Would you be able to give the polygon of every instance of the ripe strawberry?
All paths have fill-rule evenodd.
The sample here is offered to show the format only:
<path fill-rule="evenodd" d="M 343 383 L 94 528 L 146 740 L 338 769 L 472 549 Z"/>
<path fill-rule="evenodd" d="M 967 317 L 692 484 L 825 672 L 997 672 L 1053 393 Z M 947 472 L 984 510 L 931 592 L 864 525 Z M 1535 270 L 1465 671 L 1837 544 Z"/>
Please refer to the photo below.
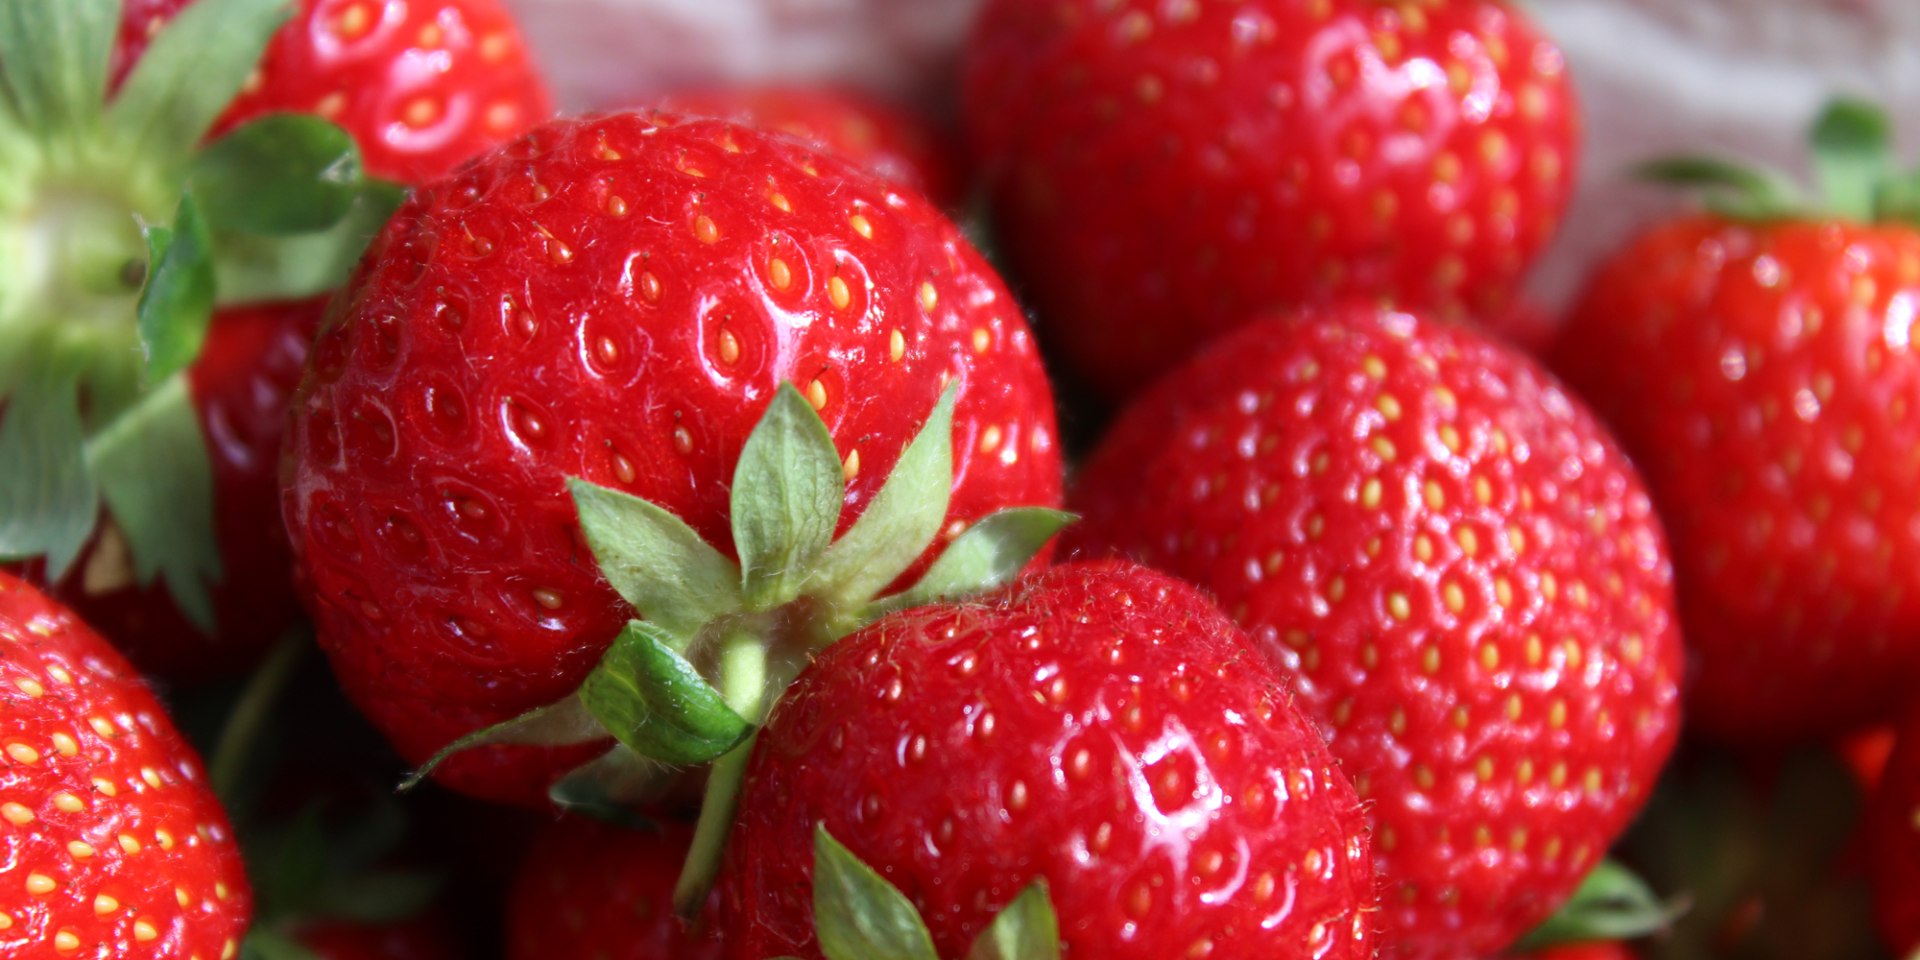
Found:
<path fill-rule="evenodd" d="M 19 33 L 46 46 L 7 53 L 26 65 L 118 36 L 98 76 L 64 92 L 80 149 L 48 130 L 9 171 L 18 189 L 0 200 L 0 246 L 22 270 L 28 297 L 0 298 L 0 321 L 20 324 L 0 340 L 0 401 L 33 410 L 0 435 L 0 512 L 14 521 L 0 530 L 0 553 L 108 636 L 143 669 L 185 683 L 246 670 L 298 616 L 274 477 L 286 402 L 323 306 L 310 298 L 336 285 L 389 208 L 360 170 L 405 182 L 435 175 L 545 118 L 548 98 L 498 0 L 304 0 L 291 22 L 275 27 L 293 5 L 264 0 L 79 0 L 46 6 Z M 172 223 L 190 241 L 177 194 L 191 180 L 207 236 L 150 254 L 135 224 Z M 61 340 L 81 291 L 95 325 L 85 343 Z M 24 106 L 0 112 L 0 140 L 32 125 Z M 275 111 L 315 112 L 347 125 L 329 134 Z M 203 142 L 232 133 L 236 142 L 220 142 L 195 157 Z"/>
<path fill-rule="evenodd" d="M 821 826 L 919 907 L 939 957 L 960 957 L 998 909 L 1035 880 L 1045 881 L 1057 913 L 1063 955 L 1107 958 L 1302 956 L 1371 957 L 1372 874 L 1361 806 L 1319 736 L 1245 637 L 1193 587 L 1128 563 L 1058 566 L 980 600 L 920 607 L 889 617 L 828 649 L 799 678 L 758 738 L 721 881 L 727 957 L 820 956 L 808 890 L 815 875 L 810 836 Z"/>
<path fill-rule="evenodd" d="M 1028 289 L 1064 364 L 1111 400 L 1130 396 L 1209 339 L 1263 311 L 1348 294 L 1385 299 L 1452 318 L 1499 312 L 1555 227 L 1572 190 L 1576 150 L 1575 107 L 1560 54 L 1519 12 L 1499 0 L 1444 0 L 1415 4 L 1354 0 L 1257 0 L 1228 4 L 1180 0 L 996 0 L 987 4 L 967 55 L 965 114 L 971 149 L 989 188 L 1004 250 Z"/>
<path fill-rule="evenodd" d="M 1507 346 L 1418 316 L 1351 304 L 1260 320 L 1220 340 L 1126 409 L 1085 465 L 1070 501 L 1087 519 L 1068 533 L 1067 548 L 1084 554 L 1127 553 L 1210 590 L 1296 684 L 1304 707 L 1323 725 L 1375 821 L 1386 955 L 1413 958 L 1493 955 L 1545 918 L 1572 892 L 1644 800 L 1675 739 L 1681 654 L 1662 534 L 1638 478 L 1595 421 L 1538 366 Z"/>
<path fill-rule="evenodd" d="M 1865 823 L 1866 847 L 1870 852 L 1877 920 L 1881 935 L 1890 949 L 1903 956 L 1920 949 L 1920 712 L 1903 724 L 1898 744 L 1887 766 L 1881 784 L 1872 796 Z"/>
<path fill-rule="evenodd" d="M 675 677 L 732 675 L 734 690 L 704 690 L 752 724 L 771 685 L 753 677 L 788 672 L 888 585 L 926 567 L 930 553 L 1004 506 L 1057 504 L 1061 479 L 1050 392 L 1020 312 L 989 267 L 930 205 L 783 139 L 720 121 L 626 114 L 551 124 L 456 176 L 418 191 L 374 246 L 362 274 L 317 344 L 293 414 L 284 510 L 322 642 L 350 696 L 414 763 L 466 735 L 541 707 L 560 722 L 576 715 L 587 679 L 629 684 L 635 610 L 670 635 L 646 649 L 691 662 Z M 460 754 L 437 772 L 443 783 L 473 795 L 541 806 L 555 777 L 608 750 L 604 702 L 587 728 L 562 722 L 536 741 L 594 744 L 562 751 L 502 745 Z M 852 536 L 948 381 L 959 392 L 939 435 L 916 460 L 915 492 L 895 498 L 834 566 L 810 567 L 834 532 Z M 751 483 L 735 482 L 750 431 L 768 410 L 788 434 L 769 444 Z M 653 536 L 582 529 L 576 506 L 646 524 Z M 743 508 L 764 506 L 752 556 L 739 545 Z M 804 476 L 806 489 L 780 492 L 773 481 Z M 791 544 L 768 530 L 807 527 Z"/>
<path fill-rule="evenodd" d="M 551 957 L 592 957 L 607 960 L 719 960 L 720 942 L 712 935 L 717 898 L 710 898 L 698 921 L 704 932 L 693 931 L 674 913 L 672 891 L 692 838 L 691 828 L 670 824 L 657 829 L 628 829 L 568 818 L 545 827 L 514 880 L 506 912 L 506 960 L 544 960 Z"/>
<path fill-rule="evenodd" d="M 763 88 L 717 88 L 687 91 L 660 98 L 652 105 L 667 112 L 714 117 L 790 136 L 816 151 L 836 156 L 884 179 L 919 192 L 945 209 L 960 204 L 963 182 L 955 168 L 954 151 L 942 141 L 940 134 L 915 117 L 869 97 L 845 91 L 799 87 L 767 87 Z"/>
<path fill-rule="evenodd" d="M 0 814 L 8 823 L 0 867 L 0 954 L 22 957 L 159 958 L 232 956 L 249 918 L 251 893 L 224 813 L 205 783 L 198 759 L 132 669 L 103 639 L 63 609 L 18 579 L 0 573 L 0 741 L 7 759 L 0 767 Z"/>
<path fill-rule="evenodd" d="M 1871 158 L 1882 120 L 1843 104 L 1822 119 L 1816 152 L 1839 213 L 1792 214 L 1794 201 L 1751 196 L 1740 210 L 1690 216 L 1656 227 L 1623 250 L 1594 276 L 1556 350 L 1556 366 L 1611 424 L 1641 467 L 1672 533 L 1686 635 L 1699 664 L 1689 694 L 1689 722 L 1710 735 L 1752 742 L 1833 734 L 1889 712 L 1920 675 L 1920 541 L 1910 520 L 1920 511 L 1920 361 L 1908 343 L 1920 291 L 1920 233 L 1906 221 L 1897 190 L 1881 192 L 1887 208 L 1872 210 L 1871 184 L 1848 187 L 1862 151 Z M 1696 163 L 1673 172 L 1740 178 Z M 1758 176 L 1741 182 L 1763 190 Z"/>

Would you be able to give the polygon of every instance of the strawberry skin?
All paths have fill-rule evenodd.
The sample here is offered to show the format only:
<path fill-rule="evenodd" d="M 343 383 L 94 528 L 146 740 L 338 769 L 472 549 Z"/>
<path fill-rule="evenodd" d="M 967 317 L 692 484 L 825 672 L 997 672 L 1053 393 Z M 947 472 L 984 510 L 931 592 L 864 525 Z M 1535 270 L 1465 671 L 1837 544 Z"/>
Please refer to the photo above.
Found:
<path fill-rule="evenodd" d="M 879 622 L 829 648 L 802 674 L 759 735 L 721 881 L 727 957 L 744 960 L 783 955 L 819 957 L 812 924 L 810 835 L 818 822 L 919 906 L 940 956 L 959 956 L 1000 906 L 1035 879 L 1047 880 L 1066 956 L 1125 958 L 1296 956 L 1356 958 L 1372 956 L 1372 875 L 1361 807 L 1323 742 L 1245 637 L 1195 589 L 1143 567 L 1114 563 L 1059 566 L 975 601 L 915 608 Z"/>
<path fill-rule="evenodd" d="M 276 35 L 253 82 L 230 107 L 214 130 L 215 135 L 277 110 L 316 114 L 347 129 L 361 146 L 364 161 L 373 175 L 411 185 L 442 176 L 464 161 L 526 131 L 552 114 L 552 100 L 510 13 L 500 0 L 300 0 L 296 14 Z M 191 0 L 126 0 L 115 77 L 124 76 L 152 35 Z"/>
<path fill-rule="evenodd" d="M 1575 183 L 1576 111 L 1561 55 L 1518 11 L 1496 0 L 1388 4 L 1372 0 L 1252 0 L 1237 3 L 996 0 L 987 4 L 966 57 L 965 116 L 971 152 L 989 188 L 1000 239 L 1064 364 L 1111 401 L 1131 395 L 1210 338 L 1262 311 L 1349 294 L 1383 299 L 1457 318 L 1499 311 L 1557 224 Z"/>
<path fill-rule="evenodd" d="M 225 815 L 207 786 L 197 757 L 133 670 L 99 635 L 21 580 L 0 573 L 0 748 L 0 815 L 8 824 L 0 850 L 0 953 L 19 957 L 172 958 L 232 956 L 249 919 L 251 892 Z"/>
<path fill-rule="evenodd" d="M 506 921 L 506 960 L 544 960 L 555 957 L 613 960 L 720 960 L 719 940 L 691 932 L 673 911 L 672 890 L 689 846 L 692 830 L 680 824 L 632 830 L 568 818 L 546 826 L 538 836 L 509 893 Z M 699 922 L 712 930 L 717 898 L 711 898 Z"/>
<path fill-rule="evenodd" d="M 1903 957 L 1920 946 L 1920 712 L 1915 712 L 1904 725 L 1899 740 L 1870 804 L 1864 829 L 1865 849 L 1869 851 L 1878 927 L 1888 947 Z"/>
<path fill-rule="evenodd" d="M 1909 227 L 1787 222 L 1754 227 L 1702 214 L 1655 228 L 1620 253 L 1593 277 L 1557 348 L 1556 367 L 1593 402 L 1640 464 L 1671 532 L 1687 638 L 1698 663 L 1689 697 L 1689 722 L 1710 735 L 1746 741 L 1799 739 L 1836 732 L 1891 711 L 1920 672 L 1920 543 L 1910 519 L 1920 512 L 1920 361 L 1908 345 L 1920 292 L 1920 234 Z"/>
<path fill-rule="evenodd" d="M 1086 520 L 1067 532 L 1065 549 L 1091 555 L 1124 552 L 1210 590 L 1296 685 L 1304 708 L 1322 724 L 1374 819 L 1386 955 L 1411 958 L 1493 956 L 1551 913 L 1593 866 L 1644 800 L 1675 739 L 1681 654 L 1664 541 L 1641 482 L 1595 421 L 1538 366 L 1514 350 L 1460 328 L 1367 305 L 1352 304 L 1259 320 L 1214 344 L 1127 409 L 1085 465 L 1070 501 Z"/>
<path fill-rule="evenodd" d="M 362 275 L 317 343 L 292 419 L 284 510 L 322 642 L 350 696 L 414 763 L 461 735 L 557 700 L 576 689 L 633 612 L 614 594 L 581 543 L 567 476 L 640 496 L 682 519 L 720 550 L 730 550 L 728 488 L 744 440 L 780 383 L 794 382 L 821 412 L 851 481 L 841 529 L 858 516 L 951 377 L 961 385 L 953 426 L 954 487 L 940 547 L 973 521 L 1006 506 L 1058 504 L 1061 479 L 1050 390 L 1017 304 L 954 227 L 926 203 L 783 139 L 719 121 L 630 114 L 554 123 L 450 179 L 418 191 L 373 248 Z M 544 805 L 547 783 L 592 753 L 497 747 L 463 753 L 438 771 L 443 783 L 483 797 Z"/>

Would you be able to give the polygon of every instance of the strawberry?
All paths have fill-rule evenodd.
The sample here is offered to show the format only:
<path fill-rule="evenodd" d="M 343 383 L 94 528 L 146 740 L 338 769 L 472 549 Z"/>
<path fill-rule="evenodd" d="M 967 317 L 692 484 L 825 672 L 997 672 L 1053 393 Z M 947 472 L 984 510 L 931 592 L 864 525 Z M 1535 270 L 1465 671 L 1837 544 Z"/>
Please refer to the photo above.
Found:
<path fill-rule="evenodd" d="M 1904 957 L 1920 949 L 1920 711 L 1902 724 L 1897 745 L 1870 802 L 1864 828 L 1874 888 L 1878 927 L 1888 947 Z"/>
<path fill-rule="evenodd" d="M 1499 311 L 1555 228 L 1574 183 L 1575 107 L 1561 55 L 1520 13 L 1499 0 L 1435 0 L 1416 4 L 1355 0 L 1256 0 L 1227 4 L 1182 0 L 996 0 L 987 4 L 966 56 L 965 117 L 970 147 L 988 187 L 1004 251 L 1030 294 L 1063 364 L 1111 401 L 1130 396 L 1206 341 L 1262 311 L 1348 294 L 1382 299 L 1456 318 Z"/>
<path fill-rule="evenodd" d="M 732 752 L 809 650 L 854 627 L 885 588 L 956 569 L 929 566 L 938 549 L 987 548 L 1013 534 L 1027 556 L 1059 523 L 1044 511 L 984 522 L 1003 507 L 1057 504 L 1061 481 L 1051 394 L 1020 312 L 989 267 L 928 203 L 782 138 L 720 121 L 623 114 L 553 123 L 455 176 L 419 190 L 385 232 L 317 343 L 291 419 L 284 511 L 321 641 L 349 695 L 410 761 L 492 740 L 437 769 L 441 783 L 479 797 L 546 807 L 555 786 L 567 798 L 637 789 L 657 760 L 684 767 Z"/>
<path fill-rule="evenodd" d="M 0 249 L 21 272 L 0 311 L 0 405 L 17 411 L 0 422 L 0 552 L 122 646 L 142 668 L 185 683 L 227 676 L 249 667 L 298 615 L 273 475 L 288 396 L 322 306 L 311 298 L 335 287 L 393 204 L 394 190 L 365 174 L 405 181 L 441 175 L 466 156 L 520 133 L 547 114 L 548 98 L 498 1 L 74 0 L 22 13 L 5 28 L 19 47 L 1 53 L 24 93 L 0 114 L 0 142 L 13 188 L 0 197 Z M 85 304 L 86 337 L 70 333 L 78 304 Z M 77 69 L 30 78 L 69 59 Z"/>
<path fill-rule="evenodd" d="M 1043 881 L 1057 915 L 1060 954 L 1107 958 L 1302 956 L 1353 958 L 1372 956 L 1372 872 L 1361 807 L 1321 738 L 1246 637 L 1194 588 L 1130 563 L 1057 566 L 982 599 L 918 607 L 885 619 L 829 648 L 800 676 L 757 739 L 722 879 L 722 926 L 728 958 L 821 957 L 808 886 L 819 881 L 810 837 L 823 829 L 918 907 L 933 949 L 911 957 L 958 957 L 1021 888 Z M 834 958 L 881 954 L 827 949 Z"/>
<path fill-rule="evenodd" d="M 1763 175 L 1692 160 L 1654 171 L 1744 189 L 1717 209 L 1658 225 L 1622 250 L 1593 276 L 1556 349 L 1556 368 L 1588 396 L 1641 466 L 1672 535 L 1686 635 L 1698 662 L 1687 714 L 1696 730 L 1724 739 L 1758 743 L 1825 736 L 1888 714 L 1920 674 L 1920 541 L 1910 520 L 1920 509 L 1920 419 L 1911 407 L 1920 385 L 1920 360 L 1909 347 L 1909 331 L 1920 296 L 1920 236 L 1894 179 L 1877 189 L 1885 163 L 1884 119 L 1862 105 L 1838 103 L 1815 130 L 1817 165 L 1836 212 L 1821 215 Z"/>
<path fill-rule="evenodd" d="M 1547 916 L 1571 893 L 1644 800 L 1675 738 L 1681 656 L 1663 536 L 1638 477 L 1593 418 L 1536 364 L 1507 346 L 1430 319 L 1359 303 L 1261 319 L 1218 341 L 1125 410 L 1084 466 L 1070 501 L 1087 519 L 1069 531 L 1067 549 L 1089 556 L 1124 552 L 1210 590 L 1290 678 L 1370 807 L 1382 881 L 1384 954 L 1406 958 L 1494 955 Z"/>
<path fill-rule="evenodd" d="M 712 935 L 716 899 L 710 897 L 697 922 L 702 929 L 691 929 L 675 914 L 672 897 L 675 882 L 692 840 L 692 831 L 682 824 L 630 830 L 579 819 L 564 819 L 544 828 L 512 884 L 506 915 L 506 960 L 544 960 L 551 957 L 593 957 L 608 960 L 719 960 L 720 942 Z"/>
<path fill-rule="evenodd" d="M 0 573 L 0 741 L 7 760 L 0 767 L 0 814 L 8 823 L 0 872 L 0 954 L 22 957 L 155 958 L 232 956 L 249 920 L 251 893 L 225 814 L 207 785 L 197 756 L 132 669 L 101 637 L 60 606 L 15 577 Z"/>
<path fill-rule="evenodd" d="M 654 100 L 654 107 L 668 112 L 720 118 L 790 136 L 818 152 L 833 155 L 899 185 L 916 190 L 941 207 L 951 209 L 962 201 L 962 179 L 955 169 L 954 151 L 942 142 L 940 134 L 914 116 L 875 99 L 847 91 L 791 86 L 785 87 L 694 89 Z"/>

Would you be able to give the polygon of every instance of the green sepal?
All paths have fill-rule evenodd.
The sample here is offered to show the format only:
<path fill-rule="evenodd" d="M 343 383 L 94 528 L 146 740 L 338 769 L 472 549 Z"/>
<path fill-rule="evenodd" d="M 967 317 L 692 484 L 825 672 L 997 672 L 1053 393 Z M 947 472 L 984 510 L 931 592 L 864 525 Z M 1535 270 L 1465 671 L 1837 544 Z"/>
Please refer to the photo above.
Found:
<path fill-rule="evenodd" d="M 1551 917 L 1538 926 L 1518 943 L 1518 952 L 1529 952 L 1555 946 L 1584 942 L 1639 939 L 1668 929 L 1683 911 L 1684 907 L 1663 902 L 1640 877 L 1616 861 L 1603 859 L 1586 877 L 1570 899 Z"/>
<path fill-rule="evenodd" d="M 1811 131 L 1812 165 L 1815 180 L 1830 211 L 1857 222 L 1872 222 L 1877 218 L 1879 189 L 1892 170 L 1891 128 L 1885 113 L 1872 103 L 1843 98 L 1831 101 L 1816 121 Z"/>
<path fill-rule="evenodd" d="M 906 571 L 934 540 L 946 516 L 953 482 L 952 422 L 958 384 L 946 388 L 921 430 L 900 456 L 896 466 L 856 523 L 825 552 L 806 590 L 840 609 L 857 609 Z"/>
<path fill-rule="evenodd" d="M 367 247 L 405 199 L 405 189 L 397 185 L 365 178 L 348 209 L 337 224 L 317 232 L 287 236 L 216 236 L 216 272 L 219 303 L 228 304 L 308 299 L 334 290 L 345 284 Z"/>
<path fill-rule="evenodd" d="M 255 120 L 216 141 L 196 157 L 189 172 L 189 188 L 214 231 L 271 236 L 310 233 L 332 228 L 347 215 L 359 194 L 364 173 L 357 144 L 344 129 L 313 115 L 281 113 Z"/>
<path fill-rule="evenodd" d="M 1706 200 L 1709 209 L 1731 218 L 1752 221 L 1776 220 L 1793 216 L 1805 209 L 1806 204 L 1798 189 L 1788 180 L 1774 172 L 1754 169 L 1710 157 L 1682 156 L 1651 161 L 1636 168 L 1636 177 L 1655 183 L 1709 191 Z"/>
<path fill-rule="evenodd" d="M 110 58 L 120 29 L 122 6 L 120 0 L 0 0 L 0 102 L 6 103 L 6 113 L 28 133 L 44 136 L 61 132 L 81 132 L 90 128 L 99 120 L 106 93 Z"/>
<path fill-rule="evenodd" d="M 398 789 L 405 791 L 414 788 L 449 757 L 469 749 L 492 745 L 564 746 L 604 739 L 610 735 L 576 694 L 551 704 L 537 708 L 505 721 L 470 733 L 448 744 L 413 771 L 401 783 Z"/>
<path fill-rule="evenodd" d="M 743 592 L 748 609 L 763 611 L 798 597 L 807 572 L 829 546 L 840 518 L 845 489 L 842 467 L 831 435 L 822 418 L 796 387 L 783 383 L 745 444 L 734 476 L 730 497 L 733 539 L 741 564 Z"/>
<path fill-rule="evenodd" d="M 630 621 L 580 688 L 578 698 L 617 740 L 642 756 L 673 765 L 704 764 L 730 751 L 753 733 L 754 726 L 731 709 L 722 696 L 678 651 L 686 642 L 645 621 Z"/>
<path fill-rule="evenodd" d="M 1001 586 L 1015 578 L 1052 538 L 1077 518 L 1071 513 L 1043 508 L 1016 508 L 999 511 L 977 522 L 949 545 L 919 581 L 911 588 L 878 601 L 870 607 L 866 618 L 948 599 L 978 594 Z"/>
<path fill-rule="evenodd" d="M 134 68 L 107 112 L 108 133 L 116 140 L 115 147 L 127 155 L 161 160 L 190 157 L 217 119 L 235 99 L 262 58 L 274 33 L 294 13 L 292 0 L 199 0 L 186 6 L 160 31 Z M 14 0 L 33 4 L 46 0 Z"/>
<path fill-rule="evenodd" d="M 318 954 L 284 934 L 270 928 L 256 926 L 248 932 L 242 944 L 238 955 L 241 960 L 324 960 Z"/>
<path fill-rule="evenodd" d="M 1044 879 L 1036 879 L 997 915 L 991 924 L 973 943 L 966 960 L 1057 960 L 1060 956 L 1060 939 L 1057 920 Z"/>
<path fill-rule="evenodd" d="M 835 839 L 821 823 L 814 832 L 813 906 L 815 926 L 821 951 L 830 960 L 938 960 L 929 931 L 909 899 Z"/>
<path fill-rule="evenodd" d="M 675 769 L 640 756 L 624 745 L 617 743 L 600 757 L 571 771 L 549 786 L 548 797 L 557 809 L 624 827 L 638 829 L 658 827 L 654 822 L 633 812 L 635 806 L 653 804 L 662 799 L 680 774 Z"/>
<path fill-rule="evenodd" d="M 648 620 L 668 634 L 690 642 L 706 624 L 723 614 L 738 611 L 742 605 L 740 568 L 705 541 L 696 531 L 670 512 L 637 497 L 572 478 L 568 482 L 585 537 L 603 574 L 615 591 Z"/>
<path fill-rule="evenodd" d="M 214 496 L 210 455 L 183 375 L 175 375 L 149 392 L 87 442 L 87 459 L 115 522 L 125 536 L 132 555 L 137 582 L 143 587 L 162 577 L 176 605 L 191 623 L 210 633 L 215 625 L 210 586 L 222 576 L 221 558 L 214 540 Z"/>
<path fill-rule="evenodd" d="M 50 581 L 62 578 L 91 537 L 98 521 L 100 496 L 97 481 L 87 461 L 76 378 L 44 367 L 30 370 L 0 413 L 0 492 L 0 560 L 16 560 L 45 555 Z"/>
<path fill-rule="evenodd" d="M 215 276 L 211 235 L 194 195 L 190 191 L 182 193 L 171 228 L 149 225 L 144 228 L 149 254 L 147 273 L 137 306 L 138 329 L 146 361 L 145 379 L 148 384 L 158 383 L 191 364 L 204 344 L 211 319 L 215 293 Z"/>

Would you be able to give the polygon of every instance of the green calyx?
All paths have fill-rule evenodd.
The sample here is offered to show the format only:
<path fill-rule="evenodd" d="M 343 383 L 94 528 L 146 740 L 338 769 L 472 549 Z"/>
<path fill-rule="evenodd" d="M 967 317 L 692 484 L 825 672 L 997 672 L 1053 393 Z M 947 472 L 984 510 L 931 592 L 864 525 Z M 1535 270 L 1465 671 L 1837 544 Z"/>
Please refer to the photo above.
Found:
<path fill-rule="evenodd" d="M 830 960 L 939 960 L 926 924 L 907 897 L 835 839 L 822 824 L 816 826 L 814 840 L 813 904 L 816 933 L 822 953 Z M 1036 879 L 1016 896 L 977 937 L 965 957 L 949 960 L 1058 960 L 1061 952 L 1057 918 L 1044 880 Z"/>
<path fill-rule="evenodd" d="M 1810 194 L 1778 171 L 1752 168 L 1710 157 L 1682 156 L 1654 161 L 1639 168 L 1639 176 L 1654 182 L 1707 190 L 1710 210 L 1733 219 L 1758 222 L 1838 218 L 1861 223 L 1906 223 L 1920 228 L 1920 169 L 1898 169 L 1891 146 L 1892 128 L 1883 110 L 1869 102 L 1842 98 L 1830 103 L 1815 122 L 1808 136 L 1815 191 Z"/>
<path fill-rule="evenodd" d="M 49 578 L 61 578 L 94 534 L 104 503 L 127 543 L 137 584 L 163 578 L 181 610 L 206 630 L 214 628 L 209 588 L 222 572 L 214 544 L 211 461 L 181 375 L 201 351 L 216 306 L 312 296 L 335 287 L 397 202 L 398 190 L 365 177 L 352 137 L 315 116 L 270 115 L 206 144 L 207 134 L 253 73 L 271 38 L 292 12 L 292 0 L 198 0 L 160 31 L 118 92 L 109 90 L 109 64 L 122 19 L 122 0 L 0 0 L 0 344 L 0 560 L 46 559 Z"/>
<path fill-rule="evenodd" d="M 1686 911 L 1685 903 L 1664 903 L 1638 875 L 1614 860 L 1604 860 L 1593 869 L 1562 908 L 1522 939 L 1515 947 L 1516 952 L 1528 953 L 1557 946 L 1591 942 L 1636 940 L 1665 931 Z"/>
<path fill-rule="evenodd" d="M 586 540 L 609 584 L 641 614 L 615 638 L 600 663 L 571 697 L 458 739 L 416 771 L 404 786 L 416 784 L 449 755 L 489 744 L 564 745 L 614 739 L 608 753 L 555 783 L 549 794 L 557 805 L 605 814 L 649 799 L 682 768 L 711 762 L 706 802 L 677 900 L 686 909 L 698 904 L 710 886 L 753 735 L 789 682 L 823 647 L 894 610 L 980 592 L 1010 581 L 1071 518 L 1055 510 L 1021 507 L 985 517 L 955 539 L 910 588 L 886 594 L 935 540 L 946 519 L 953 481 L 952 420 L 956 387 L 947 390 L 858 520 L 835 540 L 847 491 L 839 456 L 824 422 L 794 385 L 781 386 L 743 448 L 730 488 L 731 531 L 739 562 L 721 553 L 678 517 L 645 500 L 576 479 L 569 483 Z"/>

